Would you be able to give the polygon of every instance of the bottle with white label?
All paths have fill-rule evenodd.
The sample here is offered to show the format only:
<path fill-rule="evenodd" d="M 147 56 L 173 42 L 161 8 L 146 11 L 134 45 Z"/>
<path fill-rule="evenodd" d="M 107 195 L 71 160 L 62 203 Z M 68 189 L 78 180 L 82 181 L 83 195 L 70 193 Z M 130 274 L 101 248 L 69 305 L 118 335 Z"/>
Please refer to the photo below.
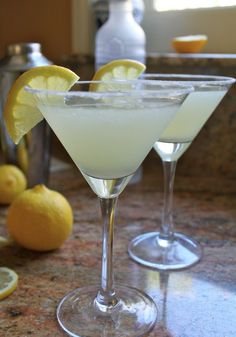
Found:
<path fill-rule="evenodd" d="M 134 18 L 133 13 L 132 0 L 111 0 L 109 6 L 109 16 L 107 21 L 97 31 L 95 43 L 95 68 L 97 69 L 101 66 L 115 59 L 133 59 L 145 63 L 146 55 L 146 39 L 144 31 Z"/>

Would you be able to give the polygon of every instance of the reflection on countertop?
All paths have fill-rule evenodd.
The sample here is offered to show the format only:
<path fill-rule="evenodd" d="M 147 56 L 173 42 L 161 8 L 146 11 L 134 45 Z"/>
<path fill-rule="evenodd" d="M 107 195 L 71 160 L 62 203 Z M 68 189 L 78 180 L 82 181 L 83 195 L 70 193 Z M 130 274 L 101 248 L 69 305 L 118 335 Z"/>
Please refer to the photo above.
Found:
<path fill-rule="evenodd" d="M 142 232 L 159 230 L 161 218 L 162 196 L 162 174 L 157 156 L 152 153 L 145 161 L 143 168 L 143 178 L 140 184 L 128 186 L 120 198 L 115 231 L 115 279 L 117 283 L 131 285 L 143 290 L 152 296 L 158 307 L 158 322 L 148 337 L 236 337 L 236 207 L 236 180 L 231 179 L 181 176 L 177 174 L 175 194 L 175 223 L 178 230 L 194 237 L 199 240 L 204 249 L 203 259 L 195 266 L 182 272 L 163 273 L 140 266 L 129 259 L 127 252 L 127 246 L 131 239 Z M 97 200 L 78 171 L 72 164 L 60 167 L 60 161 L 53 162 L 58 166 L 51 174 L 50 187 L 63 193 L 69 200 L 74 210 L 74 231 L 70 238 L 60 249 L 53 252 L 41 254 L 25 250 L 13 245 L 1 249 L 0 264 L 15 269 L 20 276 L 18 290 L 0 303 L 0 336 L 8 337 L 31 336 L 44 337 L 65 336 L 58 326 L 55 316 L 55 308 L 65 293 L 78 287 L 99 282 L 101 239 L 102 230 L 99 221 Z M 7 208 L 0 207 L 0 235 L 5 234 L 5 220 Z"/>

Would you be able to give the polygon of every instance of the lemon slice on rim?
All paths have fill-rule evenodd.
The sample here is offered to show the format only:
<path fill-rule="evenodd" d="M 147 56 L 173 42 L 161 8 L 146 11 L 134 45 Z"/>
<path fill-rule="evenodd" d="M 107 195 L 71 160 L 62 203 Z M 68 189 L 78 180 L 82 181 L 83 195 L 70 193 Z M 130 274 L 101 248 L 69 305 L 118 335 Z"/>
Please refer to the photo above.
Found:
<path fill-rule="evenodd" d="M 0 300 L 3 299 L 8 296 L 16 289 L 18 281 L 18 275 L 12 270 L 8 268 L 4 267 L 0 267 Z"/>
<path fill-rule="evenodd" d="M 64 91 L 68 91 L 75 83 L 79 78 L 74 72 L 66 68 L 54 65 L 42 66 L 33 68 L 22 74 L 14 83 L 10 90 L 4 109 L 4 117 L 7 130 L 13 141 L 17 144 L 24 135 L 43 119 L 41 112 L 37 108 L 32 95 L 25 91 L 24 87 L 27 86 L 34 89 L 43 89 Z"/>
<path fill-rule="evenodd" d="M 98 70 L 93 77 L 92 81 L 102 81 L 123 80 L 134 80 L 138 78 L 146 69 L 145 65 L 140 62 L 134 60 L 126 59 L 115 60 L 110 62 L 106 64 L 100 68 Z M 108 84 L 107 83 L 105 87 L 103 84 L 94 83 L 90 85 L 90 91 L 108 91 L 117 90 L 117 87 Z"/>

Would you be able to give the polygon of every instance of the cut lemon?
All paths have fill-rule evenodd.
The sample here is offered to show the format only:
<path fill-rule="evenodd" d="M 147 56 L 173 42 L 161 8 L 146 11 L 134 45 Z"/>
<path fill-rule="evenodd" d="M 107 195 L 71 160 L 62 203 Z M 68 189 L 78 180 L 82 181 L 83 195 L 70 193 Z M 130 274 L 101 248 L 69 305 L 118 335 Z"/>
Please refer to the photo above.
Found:
<path fill-rule="evenodd" d="M 206 44 L 208 39 L 206 35 L 190 35 L 186 36 L 182 36 L 178 37 L 172 39 L 172 45 L 175 50 L 179 53 L 199 53 L 205 45 Z"/>
<path fill-rule="evenodd" d="M 138 78 L 146 69 L 145 65 L 140 62 L 132 60 L 126 59 L 121 59 L 119 60 L 115 60 L 110 62 L 98 69 L 93 78 L 92 81 L 102 81 L 123 80 L 134 80 Z M 95 83 L 90 85 L 90 91 L 97 91 L 112 90 L 115 89 L 111 86 L 106 85 L 104 89 L 104 85 Z"/>
<path fill-rule="evenodd" d="M 74 72 L 66 68 L 54 65 L 47 66 L 35 67 L 22 74 L 14 83 L 9 93 L 4 109 L 4 117 L 7 130 L 13 141 L 17 144 L 24 135 L 43 119 L 41 112 L 38 109 L 31 95 L 25 91 L 24 87 L 27 86 L 34 89 L 44 89 L 66 91 L 72 87 L 79 78 Z"/>
<path fill-rule="evenodd" d="M 4 267 L 0 267 L 0 300 L 8 296 L 16 289 L 18 281 L 18 275 L 12 270 L 8 268 Z"/>

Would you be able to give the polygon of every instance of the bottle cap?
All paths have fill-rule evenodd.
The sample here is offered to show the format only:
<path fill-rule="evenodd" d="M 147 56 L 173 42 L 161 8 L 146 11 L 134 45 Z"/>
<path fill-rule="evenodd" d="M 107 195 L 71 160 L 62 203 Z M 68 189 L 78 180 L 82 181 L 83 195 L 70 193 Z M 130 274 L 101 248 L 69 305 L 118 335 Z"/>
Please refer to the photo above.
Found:
<path fill-rule="evenodd" d="M 131 0 L 111 0 L 110 5 L 111 6 L 113 10 L 130 11 L 132 11 L 133 8 Z"/>

